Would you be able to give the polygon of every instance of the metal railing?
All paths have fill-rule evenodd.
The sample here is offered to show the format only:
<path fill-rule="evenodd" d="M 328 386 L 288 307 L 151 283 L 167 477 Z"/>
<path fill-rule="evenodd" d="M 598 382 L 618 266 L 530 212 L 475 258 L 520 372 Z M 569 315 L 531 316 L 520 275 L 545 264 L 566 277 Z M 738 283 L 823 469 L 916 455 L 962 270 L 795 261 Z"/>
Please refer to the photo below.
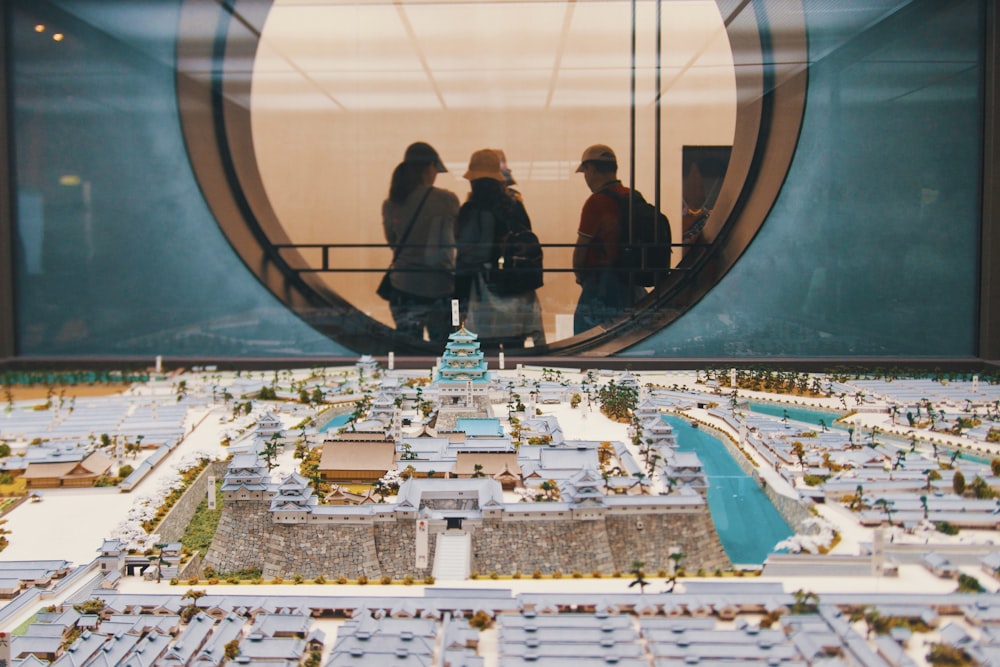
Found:
<path fill-rule="evenodd" d="M 301 251 L 306 250 L 320 251 L 321 255 L 318 266 L 299 267 L 290 265 L 290 270 L 298 274 L 319 273 L 383 273 L 389 266 L 376 266 L 355 268 L 335 266 L 331 259 L 331 253 L 335 251 L 366 249 L 383 249 L 394 251 L 400 246 L 383 243 L 275 243 L 272 247 L 280 252 L 287 250 Z M 578 244 L 570 243 L 540 243 L 542 249 L 576 248 Z M 709 247 L 709 243 L 671 243 L 671 249 L 684 248 Z M 568 267 L 543 267 L 544 273 L 571 273 L 575 270 L 569 265 Z M 690 270 L 682 266 L 671 267 L 671 272 Z M 402 268 L 398 271 L 422 272 L 426 269 L 408 269 Z M 657 269 L 661 267 L 642 267 L 632 271 Z M 618 247 L 624 247 L 629 244 L 621 243 Z M 466 243 L 463 247 L 469 247 Z"/>

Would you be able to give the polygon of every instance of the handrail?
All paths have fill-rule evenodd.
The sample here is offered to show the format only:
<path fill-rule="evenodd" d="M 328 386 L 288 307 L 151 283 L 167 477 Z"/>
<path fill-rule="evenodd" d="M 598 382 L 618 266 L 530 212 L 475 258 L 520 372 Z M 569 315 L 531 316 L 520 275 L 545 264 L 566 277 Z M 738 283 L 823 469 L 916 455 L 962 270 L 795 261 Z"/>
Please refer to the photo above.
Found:
<path fill-rule="evenodd" d="M 381 243 L 276 243 L 272 245 L 279 253 L 284 250 L 322 250 L 322 261 L 320 267 L 288 267 L 294 273 L 382 273 L 386 267 L 354 268 L 339 268 L 331 266 L 330 252 L 334 250 L 367 249 L 381 249 L 394 250 L 405 245 Z M 711 243 L 696 243 L 672 243 L 671 248 L 686 248 L 711 247 Z M 576 248 L 576 243 L 540 243 L 540 248 Z M 543 273 L 570 273 L 574 271 L 573 267 L 561 268 L 543 267 Z M 401 268 L 392 270 L 399 272 L 426 272 L 424 268 Z M 681 266 L 674 266 L 670 272 L 689 272 L 691 267 Z M 619 247 L 628 247 L 628 243 L 619 243 Z M 622 269 L 622 271 L 638 271 L 642 269 Z M 481 244 L 463 244 L 463 247 L 468 247 Z M 649 246 L 655 245 L 647 243 L 638 245 Z M 440 245 L 436 247 L 458 247 Z"/>

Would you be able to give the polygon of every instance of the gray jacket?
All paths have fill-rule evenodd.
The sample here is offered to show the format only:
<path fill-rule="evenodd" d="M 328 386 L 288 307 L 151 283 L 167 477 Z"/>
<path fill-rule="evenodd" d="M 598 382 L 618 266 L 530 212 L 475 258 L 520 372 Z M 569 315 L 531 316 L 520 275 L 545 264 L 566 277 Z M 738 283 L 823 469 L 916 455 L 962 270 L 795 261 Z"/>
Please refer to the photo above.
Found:
<path fill-rule="evenodd" d="M 391 280 L 394 287 L 404 292 L 423 297 L 434 298 L 450 296 L 453 292 L 455 267 L 455 223 L 459 208 L 459 201 L 455 194 L 447 190 L 431 187 L 430 191 L 403 249 L 399 253 L 394 264 Z M 388 244 L 393 245 L 401 240 L 428 186 L 419 186 L 411 193 L 401 207 L 386 199 L 382 208 L 384 233 Z"/>

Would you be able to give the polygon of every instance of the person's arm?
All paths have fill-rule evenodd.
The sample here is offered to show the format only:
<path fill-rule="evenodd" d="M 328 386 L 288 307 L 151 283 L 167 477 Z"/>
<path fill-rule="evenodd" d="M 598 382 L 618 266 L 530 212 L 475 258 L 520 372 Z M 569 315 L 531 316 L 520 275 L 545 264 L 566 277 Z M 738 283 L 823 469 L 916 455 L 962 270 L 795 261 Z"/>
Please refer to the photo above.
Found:
<path fill-rule="evenodd" d="M 572 263 L 577 285 L 582 283 L 583 277 L 585 274 L 585 267 L 584 265 L 589 245 L 593 242 L 593 238 L 582 233 L 578 233 L 577 243 L 573 250 Z"/>
<path fill-rule="evenodd" d="M 390 202 L 387 200 L 383 202 L 382 211 L 382 222 L 384 235 L 387 242 L 391 247 L 395 242 L 395 231 L 392 226 L 391 221 Z"/>

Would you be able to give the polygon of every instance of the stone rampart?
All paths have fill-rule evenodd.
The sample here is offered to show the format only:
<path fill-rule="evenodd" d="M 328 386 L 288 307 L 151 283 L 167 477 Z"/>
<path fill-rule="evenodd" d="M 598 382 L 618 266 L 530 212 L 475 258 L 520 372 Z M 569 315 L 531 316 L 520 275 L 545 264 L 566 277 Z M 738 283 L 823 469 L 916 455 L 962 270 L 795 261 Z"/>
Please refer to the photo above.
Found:
<path fill-rule="evenodd" d="M 384 576 L 400 579 L 408 575 L 421 579 L 431 574 L 436 550 L 437 534 L 441 531 L 431 531 L 428 541 L 428 566 L 424 568 L 416 568 L 416 520 L 402 520 L 389 523 L 384 522 L 376 523 L 374 527 L 375 548 L 379 565 Z"/>
<path fill-rule="evenodd" d="M 536 570 L 546 574 L 599 573 L 628 572 L 634 561 L 643 561 L 648 572 L 671 569 L 671 555 L 676 549 L 684 553 L 683 565 L 688 571 L 725 569 L 731 566 L 715 530 L 707 506 L 701 505 L 680 511 L 644 512 L 640 514 L 608 513 L 596 519 L 501 516 L 466 520 L 462 528 L 470 533 L 472 549 L 471 571 L 481 574 L 530 575 Z M 205 564 L 222 574 L 259 567 L 264 578 L 318 577 L 355 579 L 364 574 L 370 581 L 386 576 L 399 580 L 409 575 L 419 580 L 432 572 L 437 536 L 445 528 L 444 523 L 432 526 L 428 539 L 428 567 L 416 568 L 416 520 L 411 517 L 382 516 L 365 522 L 280 524 L 274 521 L 267 500 L 227 502 Z"/>
<path fill-rule="evenodd" d="M 201 501 L 207 497 L 207 491 L 208 477 L 213 475 L 220 480 L 226 471 L 227 461 L 214 461 L 209 463 L 189 486 L 171 508 L 156 528 L 162 542 L 171 542 L 180 541 L 192 519 Z"/>
<path fill-rule="evenodd" d="M 371 580 L 379 578 L 384 574 L 379 565 L 375 544 L 374 530 L 371 525 L 338 526 L 293 525 L 274 524 L 263 548 L 262 576 L 268 579 L 276 577 L 290 578 L 297 574 L 312 579 L 320 575 L 332 579 L 343 576 L 349 579 L 356 579 L 363 575 Z"/>
<path fill-rule="evenodd" d="M 612 547 L 615 570 L 626 572 L 631 570 L 634 561 L 642 561 L 646 572 L 671 571 L 671 553 L 678 551 L 685 555 L 680 565 L 692 574 L 700 569 L 709 572 L 730 567 L 731 563 L 722 545 L 706 505 L 703 511 L 694 511 L 687 513 L 624 515 L 609 516 L 606 520 L 608 539 Z"/>
<path fill-rule="evenodd" d="M 263 570 L 265 563 L 265 548 L 276 526 L 272 521 L 269 511 L 269 501 L 252 500 L 248 501 L 226 501 L 212 542 L 205 557 L 205 565 L 220 573 L 228 573 L 255 568 Z"/>
<path fill-rule="evenodd" d="M 477 530 L 472 531 L 472 570 L 480 574 L 496 573 L 506 575 L 517 573 L 528 574 L 538 570 L 546 574 L 557 572 L 568 574 L 577 571 L 586 574 L 596 571 L 609 574 L 614 568 L 607 534 L 603 521 L 544 520 L 540 521 L 508 521 L 490 519 L 483 521 Z"/>

